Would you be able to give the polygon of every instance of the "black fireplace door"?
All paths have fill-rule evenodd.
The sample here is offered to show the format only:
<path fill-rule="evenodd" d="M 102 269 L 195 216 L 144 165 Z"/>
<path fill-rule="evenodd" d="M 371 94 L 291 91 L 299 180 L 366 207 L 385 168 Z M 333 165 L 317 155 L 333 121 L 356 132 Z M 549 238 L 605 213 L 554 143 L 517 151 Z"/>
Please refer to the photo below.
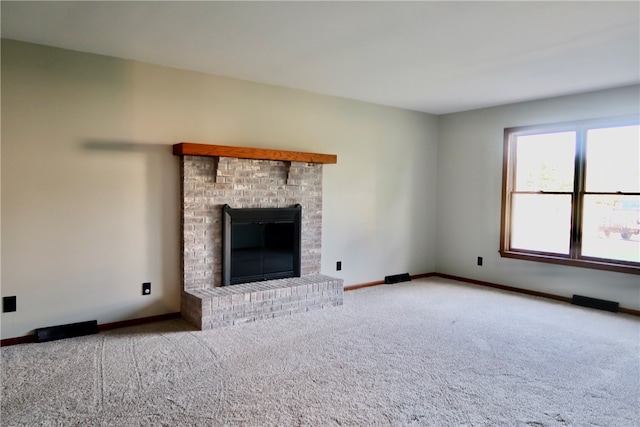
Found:
<path fill-rule="evenodd" d="M 227 285 L 300 276 L 300 268 L 301 206 L 297 205 L 292 208 L 256 208 L 234 209 L 226 204 L 223 208 L 222 235 L 222 284 Z"/>

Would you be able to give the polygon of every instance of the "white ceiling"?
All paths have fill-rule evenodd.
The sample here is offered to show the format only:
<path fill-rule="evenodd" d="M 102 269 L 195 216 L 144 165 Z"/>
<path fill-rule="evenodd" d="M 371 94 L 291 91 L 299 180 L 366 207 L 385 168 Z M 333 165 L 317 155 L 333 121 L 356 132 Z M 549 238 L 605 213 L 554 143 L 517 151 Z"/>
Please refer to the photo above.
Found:
<path fill-rule="evenodd" d="M 1 1 L 1 37 L 221 75 L 437 114 L 640 83 L 640 2 L 456 2 L 222 2 L 148 1 L 126 2 L 19 2 Z"/>

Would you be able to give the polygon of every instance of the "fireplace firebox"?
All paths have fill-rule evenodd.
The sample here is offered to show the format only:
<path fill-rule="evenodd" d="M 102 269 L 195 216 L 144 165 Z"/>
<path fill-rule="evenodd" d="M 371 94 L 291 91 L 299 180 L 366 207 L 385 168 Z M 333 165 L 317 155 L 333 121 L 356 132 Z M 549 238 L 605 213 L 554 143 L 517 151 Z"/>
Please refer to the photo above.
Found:
<path fill-rule="evenodd" d="M 302 208 L 300 204 L 290 208 L 249 208 L 235 209 L 225 204 L 222 209 L 222 286 L 293 277 L 300 277 L 301 242 L 301 224 Z"/>

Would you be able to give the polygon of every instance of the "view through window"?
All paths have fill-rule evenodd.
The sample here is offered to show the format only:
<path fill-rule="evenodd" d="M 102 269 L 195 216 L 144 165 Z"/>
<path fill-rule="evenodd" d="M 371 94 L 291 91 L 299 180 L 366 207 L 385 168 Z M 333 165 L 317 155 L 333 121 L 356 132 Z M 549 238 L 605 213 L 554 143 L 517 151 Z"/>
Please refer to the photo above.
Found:
<path fill-rule="evenodd" d="M 640 126 L 636 117 L 505 129 L 505 143 L 501 245 L 500 252 L 504 256 L 640 273 Z"/>

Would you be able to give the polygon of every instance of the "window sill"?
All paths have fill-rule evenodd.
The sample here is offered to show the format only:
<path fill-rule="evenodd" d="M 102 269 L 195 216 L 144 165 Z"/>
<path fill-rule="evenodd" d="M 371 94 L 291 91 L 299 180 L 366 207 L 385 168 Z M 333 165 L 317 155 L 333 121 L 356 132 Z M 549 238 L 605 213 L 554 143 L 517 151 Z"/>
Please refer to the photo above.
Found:
<path fill-rule="evenodd" d="M 545 254 L 539 254 L 500 250 L 500 257 L 540 262 L 565 265 L 582 268 L 586 268 L 611 271 L 623 273 L 640 275 L 640 265 L 632 263 L 618 263 L 610 261 L 583 259 L 579 260 Z"/>

